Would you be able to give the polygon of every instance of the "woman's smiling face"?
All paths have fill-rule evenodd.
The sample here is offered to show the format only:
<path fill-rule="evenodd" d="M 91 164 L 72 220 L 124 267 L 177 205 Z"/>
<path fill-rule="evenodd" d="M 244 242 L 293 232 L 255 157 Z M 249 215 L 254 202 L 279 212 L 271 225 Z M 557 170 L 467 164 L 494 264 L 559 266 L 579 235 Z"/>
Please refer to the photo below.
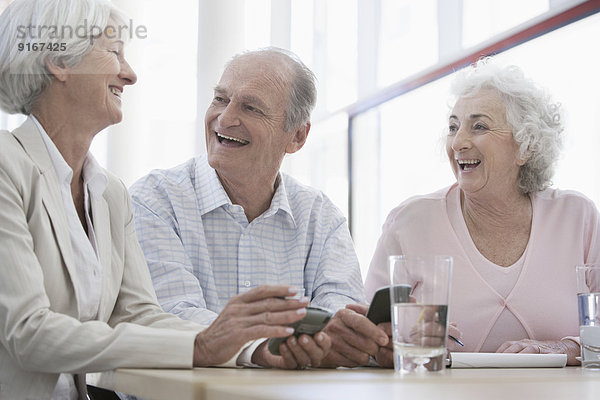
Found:
<path fill-rule="evenodd" d="M 110 125 L 120 122 L 122 118 L 121 97 L 125 86 L 134 84 L 138 78 L 125 59 L 124 55 L 123 42 L 117 38 L 108 38 L 102 35 L 96 41 L 92 49 L 86 54 L 78 65 L 67 69 L 67 73 L 70 77 L 65 83 L 68 89 L 68 102 L 73 105 L 72 109 L 85 116 L 89 122 L 100 130 Z"/>
<path fill-rule="evenodd" d="M 503 99 L 496 90 L 484 88 L 473 95 L 459 98 L 455 105 L 449 118 L 449 124 L 446 148 L 450 163 L 460 188 L 467 195 L 482 192 L 500 195 L 517 189 L 517 181 L 520 167 L 525 163 L 519 156 L 519 147 L 513 136 L 513 131 L 506 119 L 506 109 Z"/>

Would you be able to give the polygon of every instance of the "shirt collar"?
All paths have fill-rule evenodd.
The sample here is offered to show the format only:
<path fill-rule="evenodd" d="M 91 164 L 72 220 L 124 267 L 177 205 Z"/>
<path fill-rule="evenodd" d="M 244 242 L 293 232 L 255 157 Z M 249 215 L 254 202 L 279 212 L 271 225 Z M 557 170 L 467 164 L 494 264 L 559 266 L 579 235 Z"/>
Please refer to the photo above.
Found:
<path fill-rule="evenodd" d="M 263 215 L 264 219 L 275 214 L 280 210 L 288 214 L 292 221 L 295 227 L 295 221 L 291 210 L 285 185 L 284 180 L 280 172 L 276 179 L 276 190 L 272 200 L 269 208 Z"/>
<path fill-rule="evenodd" d="M 204 215 L 224 205 L 231 205 L 232 203 L 220 182 L 215 170 L 208 164 L 207 156 L 201 156 L 196 159 L 196 175 L 198 176 L 196 189 L 200 214 Z"/>
<path fill-rule="evenodd" d="M 199 204 L 199 209 L 202 216 L 220 207 L 227 205 L 233 205 L 221 183 L 215 170 L 208 164 L 207 156 L 202 156 L 197 159 L 196 173 L 199 178 L 196 182 L 202 182 L 202 187 L 197 189 Z M 266 218 L 275 215 L 280 209 L 288 214 L 294 227 L 295 222 L 288 199 L 286 188 L 281 173 L 278 173 L 276 180 L 277 187 L 269 208 L 260 218 Z"/>
<path fill-rule="evenodd" d="M 92 196 L 101 196 L 104 192 L 108 184 L 108 178 L 105 171 L 96 160 L 90 152 L 88 152 L 84 161 L 83 168 L 83 172 L 84 184 L 86 184 Z"/>
<path fill-rule="evenodd" d="M 29 115 L 36 125 L 40 133 L 45 144 L 57 176 L 59 183 L 69 185 L 72 179 L 73 173 L 72 169 L 65 160 L 56 146 L 44 129 L 35 116 Z M 89 190 L 92 196 L 101 196 L 108 184 L 108 179 L 104 170 L 98 163 L 89 151 L 84 162 L 82 170 L 84 184 Z"/>

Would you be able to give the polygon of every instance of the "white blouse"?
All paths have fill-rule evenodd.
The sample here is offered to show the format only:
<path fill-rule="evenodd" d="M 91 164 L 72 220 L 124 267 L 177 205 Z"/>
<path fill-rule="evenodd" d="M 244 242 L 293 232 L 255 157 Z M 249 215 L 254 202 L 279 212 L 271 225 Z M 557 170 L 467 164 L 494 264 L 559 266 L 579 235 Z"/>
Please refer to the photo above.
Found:
<path fill-rule="evenodd" d="M 32 119 L 38 128 L 45 144 L 57 175 L 57 179 L 60 185 L 65 214 L 70 234 L 73 253 L 77 269 L 77 275 L 72 277 L 73 283 L 77 287 L 76 292 L 85 294 L 85 297 L 78 298 L 79 320 L 83 322 L 96 319 L 100 302 L 102 283 L 102 267 L 99 261 L 97 245 L 93 227 L 90 199 L 101 197 L 107 186 L 108 180 L 103 170 L 89 152 L 83 164 L 84 206 L 88 234 L 84 229 L 79 218 L 72 198 L 71 181 L 74 173 L 37 119 L 31 114 Z M 71 374 L 61 374 L 51 398 L 53 400 L 66 400 L 77 399 L 78 393 Z"/>

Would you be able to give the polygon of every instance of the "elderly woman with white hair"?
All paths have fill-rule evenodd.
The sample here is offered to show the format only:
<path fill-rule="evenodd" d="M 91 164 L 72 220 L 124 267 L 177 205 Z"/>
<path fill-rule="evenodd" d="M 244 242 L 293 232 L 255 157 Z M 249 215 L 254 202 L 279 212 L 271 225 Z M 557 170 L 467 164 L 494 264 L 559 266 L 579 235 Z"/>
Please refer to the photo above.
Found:
<path fill-rule="evenodd" d="M 116 34 L 125 23 L 124 16 L 108 2 L 101 0 L 15 0 L 0 16 L 0 107 L 10 113 L 21 113 L 28 116 L 24 124 L 12 132 L 0 131 L 0 255 L 2 270 L 0 286 L 0 399 L 86 399 L 85 373 L 125 367 L 189 368 L 193 366 L 238 365 L 250 362 L 253 339 L 289 336 L 294 330 L 286 325 L 301 319 L 308 300 L 284 300 L 298 291 L 288 286 L 263 286 L 232 298 L 219 317 L 209 326 L 197 325 L 164 312 L 158 304 L 144 257 L 135 235 L 128 192 L 119 180 L 100 167 L 88 151 L 92 140 L 99 131 L 122 120 L 121 98 L 125 88 L 136 82 L 136 76 L 124 57 L 123 38 Z M 261 358 L 267 366 L 296 368 L 295 360 L 266 354 Z M 324 348 L 328 349 L 330 339 L 324 334 Z"/>
<path fill-rule="evenodd" d="M 457 182 L 437 192 L 408 199 L 392 211 L 385 222 L 366 280 L 367 299 L 380 287 L 388 284 L 387 256 L 399 254 L 428 254 L 453 256 L 454 262 L 449 309 L 449 333 L 464 342 L 464 348 L 449 340 L 448 347 L 451 351 L 529 353 L 565 353 L 569 365 L 577 364 L 579 352 L 575 264 L 600 262 L 600 216 L 594 204 L 580 193 L 549 188 L 561 144 L 562 127 L 559 108 L 546 93 L 529 79 L 516 66 L 502 67 L 488 57 L 460 72 L 453 86 L 453 93 L 457 99 L 449 117 L 446 151 Z M 382 364 L 391 365 L 392 353 L 390 348 L 381 348 L 378 359 Z"/>

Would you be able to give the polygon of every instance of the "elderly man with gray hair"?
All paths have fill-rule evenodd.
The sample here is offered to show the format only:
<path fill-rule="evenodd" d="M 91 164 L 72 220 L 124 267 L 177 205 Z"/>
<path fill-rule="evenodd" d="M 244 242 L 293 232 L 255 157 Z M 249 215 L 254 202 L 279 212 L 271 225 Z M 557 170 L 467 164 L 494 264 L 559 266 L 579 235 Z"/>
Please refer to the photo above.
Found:
<path fill-rule="evenodd" d="M 312 305 L 338 312 L 325 329 L 332 341 L 332 352 L 322 365 L 319 343 L 325 335 L 291 337 L 280 347 L 281 355 L 293 354 L 300 367 L 315 366 L 359 365 L 367 362 L 378 349 L 376 337 L 386 344 L 388 336 L 348 304 L 364 301 L 362 280 L 356 255 L 344 216 L 322 192 L 303 185 L 279 170 L 285 154 L 299 151 L 305 143 L 311 126 L 310 117 L 316 101 L 315 79 L 313 73 L 292 53 L 275 47 L 238 54 L 226 66 L 205 116 L 207 155 L 199 156 L 171 169 L 154 171 L 134 184 L 130 190 L 133 198 L 136 231 L 147 260 L 159 301 L 165 310 L 198 323 L 209 323 L 217 317 L 229 299 L 258 285 L 280 283 L 302 288 Z"/>

